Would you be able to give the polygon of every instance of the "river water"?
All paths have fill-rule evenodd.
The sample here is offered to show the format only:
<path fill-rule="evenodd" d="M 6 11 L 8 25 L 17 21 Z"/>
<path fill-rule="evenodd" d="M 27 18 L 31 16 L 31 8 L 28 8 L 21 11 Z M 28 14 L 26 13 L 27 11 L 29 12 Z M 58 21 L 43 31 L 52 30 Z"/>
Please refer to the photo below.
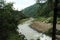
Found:
<path fill-rule="evenodd" d="M 32 18 L 28 19 L 30 20 L 24 22 L 23 24 L 19 24 L 18 27 L 17 31 L 20 33 L 23 33 L 21 34 L 25 35 L 26 39 L 30 40 L 34 39 L 32 40 L 37 40 L 38 37 L 40 40 L 52 40 L 52 38 L 48 36 L 47 36 L 44 34 L 40 33 L 35 30 L 31 28 L 30 28 L 29 24 L 30 25 L 34 19 Z"/>

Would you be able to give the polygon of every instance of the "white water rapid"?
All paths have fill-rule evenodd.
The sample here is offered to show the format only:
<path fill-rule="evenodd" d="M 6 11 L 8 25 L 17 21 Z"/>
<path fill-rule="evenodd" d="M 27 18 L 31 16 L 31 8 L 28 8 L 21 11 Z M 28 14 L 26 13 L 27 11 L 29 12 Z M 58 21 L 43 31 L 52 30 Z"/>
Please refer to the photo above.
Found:
<path fill-rule="evenodd" d="M 31 20 L 26 21 L 22 24 L 19 24 L 18 27 L 18 32 L 23 34 L 23 36 L 24 34 L 27 40 L 33 40 L 31 39 L 36 40 L 37 40 L 38 37 L 40 40 L 52 40 L 52 38 L 48 36 L 47 36 L 44 34 L 40 33 L 33 29 L 28 26 L 32 23 L 32 21 L 35 19 L 31 18 L 29 19 Z"/>

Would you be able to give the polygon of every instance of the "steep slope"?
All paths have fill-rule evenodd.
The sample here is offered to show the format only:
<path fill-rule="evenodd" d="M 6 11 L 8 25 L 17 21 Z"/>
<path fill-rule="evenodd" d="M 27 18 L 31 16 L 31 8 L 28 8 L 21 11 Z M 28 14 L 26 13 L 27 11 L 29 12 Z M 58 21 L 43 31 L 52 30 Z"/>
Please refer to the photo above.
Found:
<path fill-rule="evenodd" d="M 41 3 L 42 4 L 38 3 L 33 5 L 29 7 L 28 7 L 23 10 L 22 9 L 23 14 L 27 15 L 25 16 L 34 17 L 38 17 L 39 13 L 38 15 L 38 10 L 42 8 L 40 7 L 44 5 Z"/>
<path fill-rule="evenodd" d="M 48 17 L 52 15 L 53 15 L 53 10 L 51 10 L 51 8 L 47 5 L 50 5 L 46 2 L 47 3 L 37 3 L 31 6 L 26 8 L 23 10 L 22 9 L 22 13 L 29 17 L 42 17 L 40 16 Z"/>
<path fill-rule="evenodd" d="M 46 5 L 45 3 L 39 11 L 41 12 L 39 12 L 39 16 L 43 16 L 46 17 L 53 15 L 53 11 L 52 13 L 53 9 L 52 11 L 48 5 L 50 5 L 46 3 Z M 50 15 L 50 14 L 51 14 L 52 15 Z"/>

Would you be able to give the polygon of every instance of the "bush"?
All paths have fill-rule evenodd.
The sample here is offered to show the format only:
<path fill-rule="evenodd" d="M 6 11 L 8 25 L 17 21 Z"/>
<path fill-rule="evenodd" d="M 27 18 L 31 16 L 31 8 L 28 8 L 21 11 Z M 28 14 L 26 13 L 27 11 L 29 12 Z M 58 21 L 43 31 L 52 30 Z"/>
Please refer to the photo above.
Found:
<path fill-rule="evenodd" d="M 60 30 L 56 30 L 56 34 L 59 35 L 60 35 Z"/>
<path fill-rule="evenodd" d="M 52 30 L 54 29 L 50 28 L 49 30 L 45 32 L 45 34 L 51 36 L 52 38 Z"/>
<path fill-rule="evenodd" d="M 25 36 L 23 35 L 21 36 L 16 33 L 9 33 L 7 40 L 24 40 Z"/>
<path fill-rule="evenodd" d="M 54 18 L 50 17 L 46 20 L 49 22 L 46 23 L 53 23 L 53 19 Z"/>
<path fill-rule="evenodd" d="M 6 4 L 5 4 L 3 9 L 0 9 L 0 40 L 7 40 L 7 37 L 9 37 L 9 33 L 13 33 L 11 32 L 16 33 L 18 32 L 16 30 L 17 28 L 18 21 L 26 17 L 23 16 L 25 15 L 20 14 L 21 12 L 17 10 L 18 11 L 13 10 L 12 6 L 14 5 L 12 3 L 8 3 Z M 13 36 L 12 34 L 11 36 Z M 15 14 L 15 12 L 16 12 L 16 13 Z M 15 35 L 15 34 L 14 33 L 14 35 Z M 15 36 L 15 38 L 16 38 L 16 37 Z M 12 38 L 12 40 L 13 40 L 13 39 Z"/>

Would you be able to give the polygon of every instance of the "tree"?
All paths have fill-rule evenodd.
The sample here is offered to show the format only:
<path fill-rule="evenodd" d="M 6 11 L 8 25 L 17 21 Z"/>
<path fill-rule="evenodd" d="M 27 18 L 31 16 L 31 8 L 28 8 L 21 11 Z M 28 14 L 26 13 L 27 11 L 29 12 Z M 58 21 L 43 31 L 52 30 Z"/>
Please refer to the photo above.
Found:
<path fill-rule="evenodd" d="M 18 11 L 13 10 L 13 3 L 8 3 L 6 4 L 5 4 L 3 9 L 0 9 L 0 40 L 7 40 L 8 35 L 11 33 L 17 33 L 16 28 L 17 30 L 17 27 L 18 21 L 26 17 L 23 17 L 23 16 L 20 11 L 16 10 Z M 16 12 L 16 13 L 15 14 L 15 12 Z"/>

